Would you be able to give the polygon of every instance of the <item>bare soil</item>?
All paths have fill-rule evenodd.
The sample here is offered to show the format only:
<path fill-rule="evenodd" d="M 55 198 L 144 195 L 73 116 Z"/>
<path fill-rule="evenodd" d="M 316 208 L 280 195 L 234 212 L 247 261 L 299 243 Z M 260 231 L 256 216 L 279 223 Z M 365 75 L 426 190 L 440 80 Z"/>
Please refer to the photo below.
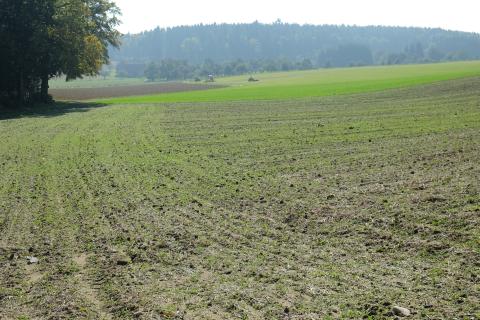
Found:
<path fill-rule="evenodd" d="M 171 82 L 173 83 L 152 84 L 123 86 L 109 87 L 87 88 L 52 89 L 49 91 L 55 100 L 86 100 L 118 97 L 144 95 L 167 93 L 192 91 L 213 89 L 223 87 L 219 85 L 214 85 L 194 84 Z"/>

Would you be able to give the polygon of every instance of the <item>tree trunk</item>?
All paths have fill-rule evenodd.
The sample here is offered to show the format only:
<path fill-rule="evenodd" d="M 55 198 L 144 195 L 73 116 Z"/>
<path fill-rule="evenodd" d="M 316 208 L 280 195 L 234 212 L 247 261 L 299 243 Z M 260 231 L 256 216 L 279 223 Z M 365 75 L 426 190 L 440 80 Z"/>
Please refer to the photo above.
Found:
<path fill-rule="evenodd" d="M 19 105 L 19 106 L 23 106 L 25 101 L 25 89 L 23 73 L 22 70 L 19 74 L 19 77 L 17 97 Z"/>
<path fill-rule="evenodd" d="M 47 74 L 43 75 L 42 74 L 41 81 L 40 97 L 41 101 L 46 103 L 51 101 L 49 94 L 48 95 L 49 86 L 48 81 L 49 83 L 49 78 Z"/>

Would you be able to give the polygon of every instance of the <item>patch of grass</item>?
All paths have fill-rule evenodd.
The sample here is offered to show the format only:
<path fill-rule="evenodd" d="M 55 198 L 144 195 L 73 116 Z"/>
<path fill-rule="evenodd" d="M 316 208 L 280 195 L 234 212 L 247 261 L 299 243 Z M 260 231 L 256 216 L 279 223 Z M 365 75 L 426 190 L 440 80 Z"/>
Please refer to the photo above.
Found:
<path fill-rule="evenodd" d="M 385 90 L 387 89 L 412 86 L 466 77 L 480 76 L 480 61 L 471 62 L 462 62 L 416 65 L 367 67 L 335 69 L 326 69 L 310 71 L 274 73 L 256 75 L 260 82 L 247 82 L 248 76 L 225 78 L 219 78 L 217 82 L 231 87 L 202 92 L 188 92 L 108 99 L 101 102 L 116 104 L 123 103 L 195 102 L 254 100 L 279 100 L 338 95 Z"/>

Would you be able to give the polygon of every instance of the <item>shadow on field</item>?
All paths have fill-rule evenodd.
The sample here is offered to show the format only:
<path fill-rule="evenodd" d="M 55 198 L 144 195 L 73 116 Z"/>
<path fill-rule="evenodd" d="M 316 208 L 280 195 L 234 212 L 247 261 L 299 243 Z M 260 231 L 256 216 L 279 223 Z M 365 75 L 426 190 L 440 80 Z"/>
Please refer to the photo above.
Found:
<path fill-rule="evenodd" d="M 56 102 L 51 104 L 44 104 L 26 107 L 15 108 L 9 107 L 7 108 L 0 106 L 0 121 L 4 120 L 21 118 L 28 117 L 54 117 L 63 115 L 74 112 L 88 112 L 89 110 L 106 106 L 108 105 L 106 104 L 90 102 Z"/>

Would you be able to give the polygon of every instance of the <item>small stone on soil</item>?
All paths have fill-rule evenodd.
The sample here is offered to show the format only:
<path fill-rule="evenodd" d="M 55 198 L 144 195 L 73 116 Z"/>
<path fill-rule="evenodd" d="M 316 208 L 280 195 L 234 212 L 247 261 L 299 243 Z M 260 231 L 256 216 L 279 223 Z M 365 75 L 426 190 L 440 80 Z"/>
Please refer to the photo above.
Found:
<path fill-rule="evenodd" d="M 402 317 L 407 317 L 411 315 L 411 314 L 410 310 L 402 307 L 396 306 L 394 306 L 392 310 L 395 315 Z"/>
<path fill-rule="evenodd" d="M 35 257 L 31 256 L 27 256 L 28 264 L 37 264 L 39 261 L 39 259 Z"/>

